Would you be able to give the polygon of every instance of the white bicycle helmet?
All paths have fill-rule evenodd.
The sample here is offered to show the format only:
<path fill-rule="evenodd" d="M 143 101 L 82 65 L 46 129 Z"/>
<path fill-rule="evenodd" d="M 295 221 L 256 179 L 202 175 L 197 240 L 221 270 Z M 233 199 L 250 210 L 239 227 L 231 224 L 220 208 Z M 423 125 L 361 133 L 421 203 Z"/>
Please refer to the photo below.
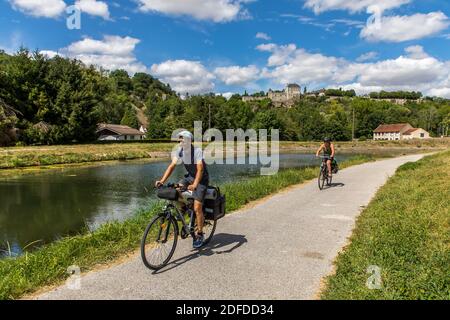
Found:
<path fill-rule="evenodd" d="M 186 138 L 192 141 L 193 140 L 193 136 L 192 133 L 186 130 L 183 131 L 178 134 L 179 138 L 180 137 Z"/>

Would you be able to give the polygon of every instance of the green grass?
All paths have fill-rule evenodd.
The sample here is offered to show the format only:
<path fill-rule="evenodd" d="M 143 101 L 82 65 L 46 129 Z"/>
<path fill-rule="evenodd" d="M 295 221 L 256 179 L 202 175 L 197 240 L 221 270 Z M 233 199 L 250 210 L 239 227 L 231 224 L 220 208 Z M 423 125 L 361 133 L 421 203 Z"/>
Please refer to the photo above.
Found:
<path fill-rule="evenodd" d="M 65 238 L 17 258 L 7 258 L 0 261 L 0 299 L 14 299 L 35 291 L 41 287 L 59 283 L 68 277 L 67 268 L 72 265 L 80 266 L 82 273 L 91 270 L 97 265 L 111 262 L 119 257 L 136 249 L 146 226 L 150 220 L 161 208 L 161 202 L 147 209 L 137 213 L 135 217 L 124 222 L 114 222 L 105 224 L 93 232 L 85 232 L 79 235 Z M 291 185 L 298 184 L 316 177 L 317 173 L 317 168 L 284 169 L 274 176 L 262 176 L 221 186 L 221 191 L 227 195 L 227 213 L 236 210 L 248 203 L 278 191 Z M 360 156 L 348 160 L 340 164 L 342 168 L 352 165 L 374 160 L 370 157 Z"/>
<path fill-rule="evenodd" d="M 148 158 L 167 156 L 175 143 L 156 143 L 145 142 L 139 143 L 94 144 L 80 145 L 46 146 L 15 147 L 9 148 L 0 148 L 0 169 L 8 169 L 39 166 L 44 166 L 60 164 L 68 164 L 92 162 L 118 160 L 124 160 Z"/>
<path fill-rule="evenodd" d="M 435 155 L 429 156 L 415 163 L 408 163 L 400 167 L 396 173 L 378 193 L 374 199 L 359 217 L 348 247 L 336 259 L 336 274 L 327 278 L 327 285 L 321 297 L 326 299 L 450 299 L 450 150 Z M 371 264 L 381 268 L 382 285 L 380 290 L 370 290 L 365 285 L 370 274 L 365 271 Z"/>

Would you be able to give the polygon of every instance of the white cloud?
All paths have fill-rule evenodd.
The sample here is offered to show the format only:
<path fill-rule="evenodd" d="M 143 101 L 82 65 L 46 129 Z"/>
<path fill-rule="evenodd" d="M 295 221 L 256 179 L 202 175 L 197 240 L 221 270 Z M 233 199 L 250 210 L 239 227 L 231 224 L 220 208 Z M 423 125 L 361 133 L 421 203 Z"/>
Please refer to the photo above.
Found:
<path fill-rule="evenodd" d="M 288 59 L 290 55 L 296 51 L 297 49 L 296 45 L 292 44 L 279 46 L 272 43 L 268 43 L 270 44 L 263 44 L 256 47 L 258 51 L 265 51 L 270 52 L 273 54 L 269 57 L 268 62 L 268 66 L 275 66 L 284 64 Z"/>
<path fill-rule="evenodd" d="M 40 17 L 55 18 L 61 15 L 66 9 L 66 5 L 64 1 L 60 0 L 9 0 L 14 9 L 18 10 L 26 14 L 31 15 L 36 17 Z"/>
<path fill-rule="evenodd" d="M 305 7 L 313 10 L 317 14 L 327 11 L 334 10 L 344 10 L 349 11 L 353 13 L 362 11 L 367 9 L 368 7 L 375 6 L 381 11 L 398 7 L 402 5 L 410 2 L 411 0 L 350 0 L 306 0 Z"/>
<path fill-rule="evenodd" d="M 73 54 L 82 54 L 86 53 L 93 54 L 107 54 L 119 56 L 127 56 L 131 54 L 140 40 L 135 38 L 130 37 L 110 36 L 104 36 L 104 40 L 97 40 L 89 38 L 86 38 L 80 41 L 73 43 L 68 47 L 68 51 Z"/>
<path fill-rule="evenodd" d="M 359 75 L 359 80 L 363 85 L 393 87 L 408 87 L 412 88 L 434 82 L 443 77 L 448 70 L 445 70 L 443 63 L 434 58 L 429 56 L 419 59 L 406 56 L 401 56 L 396 59 L 381 61 L 376 63 L 367 65 L 363 73 Z"/>
<path fill-rule="evenodd" d="M 190 94 L 199 94 L 213 91 L 214 87 L 214 75 L 207 70 L 199 61 L 178 60 L 169 60 L 159 64 L 153 64 L 150 71 L 164 82 L 169 84 L 176 91 L 181 94 L 189 93 Z"/>
<path fill-rule="evenodd" d="M 59 55 L 59 53 L 55 51 L 49 50 L 43 50 L 39 52 L 41 54 L 45 56 L 50 59 L 51 59 Z"/>
<path fill-rule="evenodd" d="M 135 47 L 141 40 L 129 37 L 111 36 L 105 36 L 102 40 L 98 40 L 87 38 L 70 44 L 67 48 L 62 49 L 61 52 L 66 56 L 77 59 L 88 65 L 94 65 L 109 70 L 123 69 L 127 71 L 131 74 L 138 72 L 146 72 L 147 68 L 140 62 L 136 58 L 134 54 Z"/>
<path fill-rule="evenodd" d="M 379 21 L 365 26 L 361 31 L 360 36 L 366 40 L 373 41 L 399 42 L 419 39 L 436 34 L 437 33 L 446 29 L 450 24 L 449 18 L 443 12 L 432 12 L 428 14 L 417 14 L 409 16 L 394 16 L 380 17 Z"/>
<path fill-rule="evenodd" d="M 65 11 L 67 7 L 66 3 L 62 0 L 9 0 L 14 9 L 18 10 L 26 14 L 37 17 L 56 18 L 62 15 Z M 91 0 L 77 0 L 74 4 L 79 7 L 82 12 L 90 15 L 103 17 L 105 19 L 110 20 L 110 14 L 107 2 L 102 1 Z"/>
<path fill-rule="evenodd" d="M 421 91 L 425 94 L 445 96 L 450 88 L 450 61 L 441 61 L 427 54 L 421 46 L 410 46 L 405 49 L 405 54 L 395 59 L 384 60 L 372 63 L 368 62 L 360 63 L 349 61 L 345 59 L 316 53 L 310 53 L 303 49 L 296 49 L 285 56 L 283 64 L 272 66 L 268 63 L 268 67 L 263 69 L 262 76 L 282 85 L 287 83 L 294 82 L 312 87 L 327 86 L 350 88 L 354 89 L 359 93 L 383 90 L 408 90 Z M 281 46 L 272 44 L 265 47 L 266 51 L 271 52 L 273 56 Z M 370 53 L 366 56 L 375 56 Z"/>
<path fill-rule="evenodd" d="M 221 96 L 227 99 L 228 100 L 236 93 L 230 92 L 226 92 L 224 93 L 217 93 L 216 96 Z"/>
<path fill-rule="evenodd" d="M 428 57 L 429 57 L 427 53 L 424 50 L 422 46 L 417 45 L 415 46 L 406 47 L 405 52 L 408 53 L 408 57 L 412 58 L 413 59 L 424 59 Z"/>
<path fill-rule="evenodd" d="M 187 15 L 199 20 L 211 20 L 215 22 L 226 22 L 234 20 L 238 18 L 248 18 L 249 16 L 248 12 L 242 8 L 241 4 L 249 1 L 227 0 L 146 0 L 138 0 L 140 4 L 140 10 L 144 12 L 157 12 L 170 15 Z"/>
<path fill-rule="evenodd" d="M 432 88 L 428 93 L 429 96 L 436 97 L 441 97 L 450 99 L 450 86 L 448 87 L 436 88 Z"/>
<path fill-rule="evenodd" d="M 258 39 L 267 40 L 267 41 L 271 40 L 271 37 L 265 33 L 261 32 L 258 32 L 255 37 Z"/>
<path fill-rule="evenodd" d="M 223 82 L 227 85 L 242 85 L 244 86 L 249 84 L 249 83 L 258 79 L 260 75 L 260 71 L 255 65 L 251 65 L 246 67 L 235 66 L 227 67 L 222 67 L 216 68 L 214 72 L 217 77 Z"/>
<path fill-rule="evenodd" d="M 378 53 L 374 51 L 370 51 L 372 52 L 368 52 L 364 54 L 363 54 L 356 59 L 357 62 L 363 62 L 373 60 L 377 58 L 378 57 Z"/>
<path fill-rule="evenodd" d="M 79 0 L 75 2 L 75 5 L 80 8 L 81 11 L 94 16 L 99 16 L 107 20 L 111 19 L 110 18 L 110 14 L 109 9 L 107 3 L 103 2 L 104 1 L 90 0 Z"/>

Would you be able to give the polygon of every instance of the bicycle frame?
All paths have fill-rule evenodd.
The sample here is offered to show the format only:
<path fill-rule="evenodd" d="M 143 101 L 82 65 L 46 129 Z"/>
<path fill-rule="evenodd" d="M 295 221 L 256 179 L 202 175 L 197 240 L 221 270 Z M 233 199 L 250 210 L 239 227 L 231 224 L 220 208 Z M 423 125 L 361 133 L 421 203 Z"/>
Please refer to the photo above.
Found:
<path fill-rule="evenodd" d="M 188 207 L 187 211 L 186 211 L 189 215 L 190 221 L 188 225 L 187 223 L 184 216 L 173 203 L 174 202 L 169 202 L 164 208 L 162 215 L 167 219 L 169 219 L 171 215 L 173 217 L 178 221 L 181 221 L 182 225 L 182 228 L 185 233 L 185 234 L 189 234 L 193 237 L 195 237 L 195 228 L 194 230 L 195 224 L 194 226 L 195 220 L 195 213 L 193 209 Z M 160 234 L 159 236 L 158 234 L 158 240 L 159 238 Z"/>

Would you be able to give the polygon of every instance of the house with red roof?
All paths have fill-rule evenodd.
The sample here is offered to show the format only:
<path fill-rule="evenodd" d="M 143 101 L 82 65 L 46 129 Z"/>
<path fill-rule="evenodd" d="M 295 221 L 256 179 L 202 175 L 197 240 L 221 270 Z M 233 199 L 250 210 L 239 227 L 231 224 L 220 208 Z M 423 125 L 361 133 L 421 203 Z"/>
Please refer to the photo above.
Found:
<path fill-rule="evenodd" d="M 96 132 L 98 137 L 98 140 L 103 141 L 128 141 L 141 140 L 145 139 L 146 133 L 140 131 L 136 129 L 132 128 L 128 126 L 111 124 L 102 124 L 104 123 L 98 125 L 98 128 Z"/>
<path fill-rule="evenodd" d="M 374 140 L 398 140 L 421 139 L 426 139 L 430 138 L 430 134 L 426 131 L 424 129 L 412 127 L 409 123 L 401 123 L 397 124 L 387 124 L 379 125 L 374 131 Z"/>

